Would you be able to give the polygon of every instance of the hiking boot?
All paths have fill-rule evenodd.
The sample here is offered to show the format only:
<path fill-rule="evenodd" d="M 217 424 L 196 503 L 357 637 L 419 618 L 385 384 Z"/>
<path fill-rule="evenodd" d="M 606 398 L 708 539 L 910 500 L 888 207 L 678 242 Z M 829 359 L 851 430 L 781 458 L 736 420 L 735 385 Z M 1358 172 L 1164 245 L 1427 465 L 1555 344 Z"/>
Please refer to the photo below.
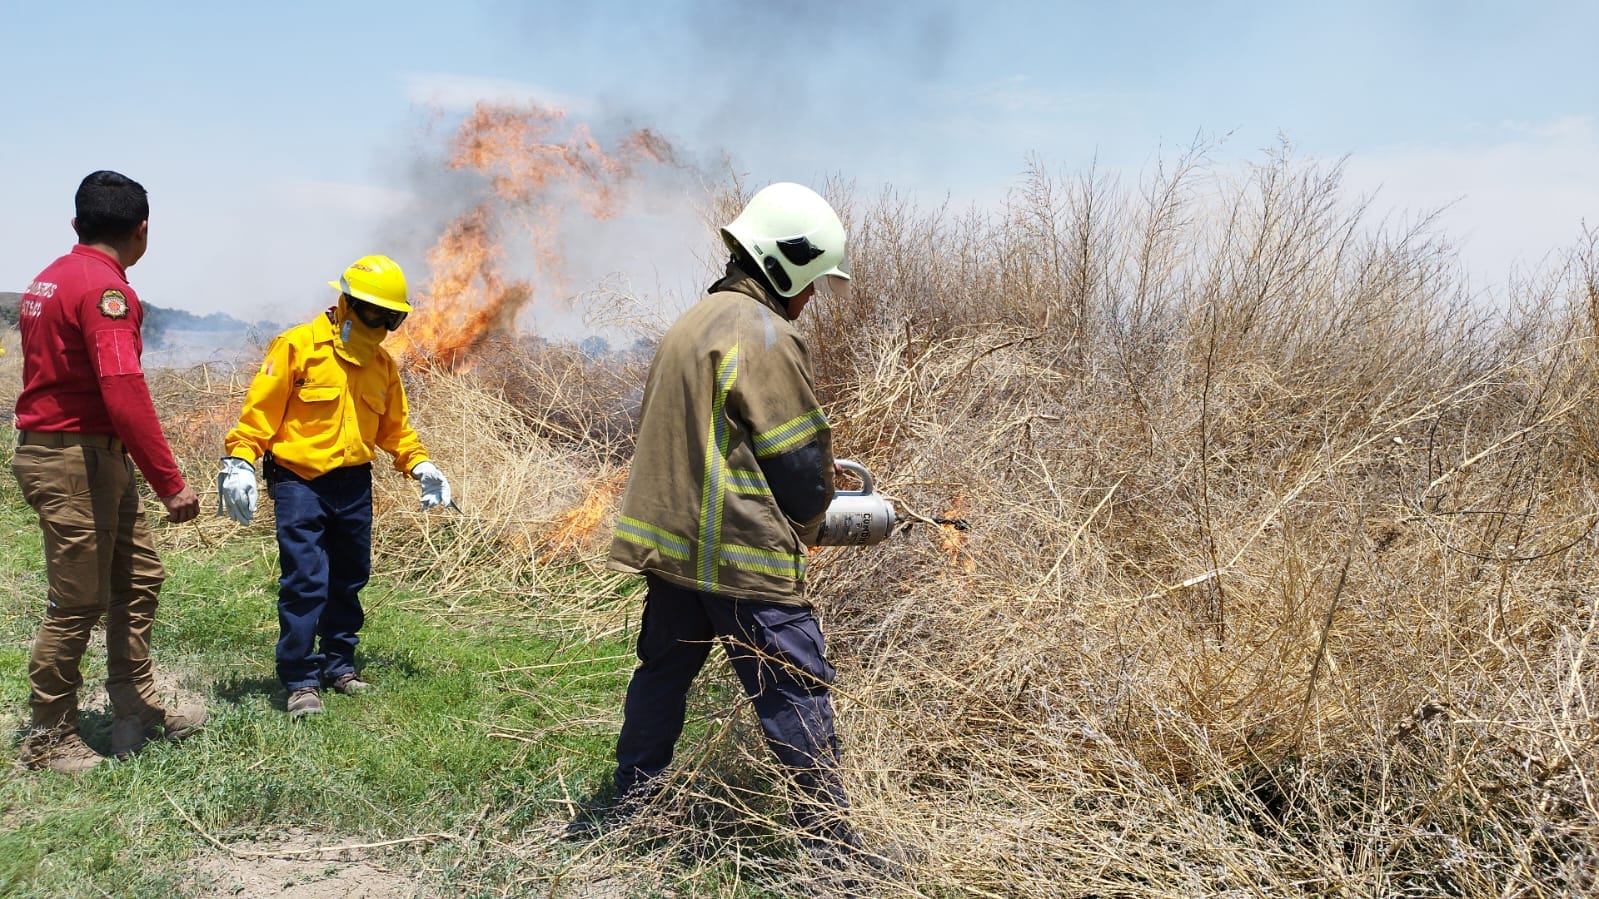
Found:
<path fill-rule="evenodd" d="M 825 834 L 812 833 L 800 836 L 799 841 L 807 857 L 822 870 L 841 894 L 847 896 L 870 896 L 874 885 L 904 882 L 909 874 L 906 854 L 899 846 L 889 845 L 885 853 L 868 849 L 853 828 L 847 822 L 835 821 L 825 828 Z"/>
<path fill-rule="evenodd" d="M 203 728 L 207 716 L 204 708 L 196 704 L 187 704 L 176 709 L 160 708 L 146 709 L 130 715 L 118 716 L 114 721 L 112 731 L 112 751 L 117 758 L 124 758 L 141 750 L 148 741 L 163 738 L 176 743 Z"/>
<path fill-rule="evenodd" d="M 88 746 L 75 732 L 66 736 L 52 739 L 48 735 L 35 734 L 23 744 L 19 757 L 20 762 L 29 769 L 46 769 L 62 773 L 73 774 L 88 770 L 104 762 L 105 758 Z"/>
<path fill-rule="evenodd" d="M 338 676 L 328 686 L 336 692 L 342 695 L 355 695 L 367 692 L 372 689 L 372 685 L 359 679 L 353 671 Z"/>
<path fill-rule="evenodd" d="M 851 899 L 862 899 L 881 894 L 881 890 L 888 884 L 903 883 L 906 873 L 903 867 L 886 858 L 861 850 L 830 845 L 823 848 L 806 846 L 806 854 L 817 867 L 815 882 L 826 887 L 828 892 Z"/>
<path fill-rule="evenodd" d="M 615 796 L 606 796 L 598 794 L 579 804 L 577 812 L 568 823 L 564 838 L 568 841 L 585 841 L 595 839 L 604 832 L 627 824 L 653 803 L 661 791 L 657 787 L 637 787 Z"/>
<path fill-rule="evenodd" d="M 308 715 L 320 714 L 324 711 L 317 687 L 307 687 L 293 691 L 288 698 L 286 705 L 287 711 L 292 721 Z"/>

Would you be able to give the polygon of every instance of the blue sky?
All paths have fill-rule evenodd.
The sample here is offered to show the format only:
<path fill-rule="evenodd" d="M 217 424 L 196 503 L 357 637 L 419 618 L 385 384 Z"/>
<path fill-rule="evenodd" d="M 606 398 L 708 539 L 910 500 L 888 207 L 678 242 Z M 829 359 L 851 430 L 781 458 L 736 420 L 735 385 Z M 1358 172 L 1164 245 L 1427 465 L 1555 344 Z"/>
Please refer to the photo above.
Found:
<path fill-rule="evenodd" d="M 70 243 L 71 191 L 88 170 L 113 167 L 143 182 L 152 194 L 152 252 L 130 275 L 147 301 L 197 311 L 294 320 L 329 299 L 323 283 L 362 253 L 391 250 L 417 281 L 425 277 L 417 235 L 432 233 L 417 208 L 439 155 L 439 124 L 481 99 L 557 104 L 602 132 L 647 125 L 671 141 L 685 160 L 714 174 L 724 159 L 750 182 L 852 180 L 867 194 L 890 185 L 926 203 L 994 204 L 1016 185 L 1030 155 L 1064 175 L 1095 164 L 1130 181 L 1199 138 L 1224 138 L 1212 156 L 1224 164 L 1256 161 L 1283 136 L 1306 158 L 1347 159 L 1350 193 L 1378 191 L 1378 208 L 1418 212 L 1449 205 L 1442 222 L 1484 282 L 1576 243 L 1584 221 L 1599 224 L 1599 3 L 1365 2 L 943 2 L 660 0 L 654 3 L 360 2 L 65 4 L 0 0 L 0 41 L 8 58 L 0 96 L 0 289 L 18 289 Z M 696 179 L 680 179 L 604 234 L 585 228 L 570 247 L 575 287 L 613 272 L 643 295 L 697 290 L 705 247 Z"/>

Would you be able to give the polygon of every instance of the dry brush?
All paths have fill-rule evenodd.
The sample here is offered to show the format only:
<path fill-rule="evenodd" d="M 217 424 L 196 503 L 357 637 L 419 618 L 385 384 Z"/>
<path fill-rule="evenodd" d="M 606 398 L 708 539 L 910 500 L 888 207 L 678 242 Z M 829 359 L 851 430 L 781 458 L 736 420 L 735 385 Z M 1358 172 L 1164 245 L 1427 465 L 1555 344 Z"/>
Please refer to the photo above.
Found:
<path fill-rule="evenodd" d="M 1429 223 L 1380 222 L 1341 189 L 1340 170 L 1274 154 L 1228 178 L 1199 150 L 1126 186 L 1098 172 L 1064 180 L 1036 165 L 1001 214 L 922 209 L 892 193 L 868 201 L 835 187 L 852 235 L 854 298 L 814 305 L 803 321 L 840 453 L 862 460 L 910 515 L 887 545 L 815 552 L 813 594 L 829 636 L 854 814 L 870 844 L 896 855 L 905 871 L 877 887 L 884 895 L 1123 896 L 1549 896 L 1587 893 L 1599 877 L 1598 585 L 1593 465 L 1599 257 L 1592 234 L 1560 265 L 1491 299 L 1470 293 L 1450 247 Z M 549 344 L 485 346 L 468 372 L 417 371 L 408 377 L 416 422 L 458 490 L 462 515 L 420 514 L 408 479 L 379 476 L 378 565 L 430 590 L 430 609 L 507 617 L 588 639 L 629 626 L 637 610 L 599 565 L 629 452 L 643 359 L 593 360 Z M 724 688 L 696 700 L 712 735 L 680 752 L 681 791 L 647 823 L 656 845 L 727 849 L 779 884 L 784 865 L 749 847 L 782 838 L 785 816 L 754 724 Z M 240 374 L 206 369 L 157 376 L 159 403 L 192 479 L 206 485 L 244 385 Z M 574 864 L 660 875 L 623 840 Z M 169 541 L 221 539 L 232 525 L 210 518 Z M 967 519 L 970 531 L 931 523 L 933 516 Z M 666 876 L 691 885 L 690 863 Z"/>

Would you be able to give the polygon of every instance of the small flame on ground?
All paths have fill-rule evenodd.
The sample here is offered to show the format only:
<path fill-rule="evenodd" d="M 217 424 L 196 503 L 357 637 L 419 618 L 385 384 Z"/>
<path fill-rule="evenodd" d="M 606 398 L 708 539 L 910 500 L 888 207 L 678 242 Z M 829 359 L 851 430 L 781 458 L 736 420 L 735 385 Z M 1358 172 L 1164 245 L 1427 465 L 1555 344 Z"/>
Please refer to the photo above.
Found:
<path fill-rule="evenodd" d="M 628 469 L 622 468 L 608 476 L 591 483 L 582 502 L 560 514 L 545 541 L 544 560 L 585 547 L 599 531 L 626 483 Z"/>
<path fill-rule="evenodd" d="M 966 547 L 969 537 L 953 523 L 945 523 L 938 526 L 937 540 L 940 551 L 946 555 L 948 567 L 966 574 L 973 574 L 976 569 L 976 562 L 966 552 Z M 965 495 L 958 493 L 950 508 L 940 517 L 946 519 L 960 519 L 964 517 Z"/>

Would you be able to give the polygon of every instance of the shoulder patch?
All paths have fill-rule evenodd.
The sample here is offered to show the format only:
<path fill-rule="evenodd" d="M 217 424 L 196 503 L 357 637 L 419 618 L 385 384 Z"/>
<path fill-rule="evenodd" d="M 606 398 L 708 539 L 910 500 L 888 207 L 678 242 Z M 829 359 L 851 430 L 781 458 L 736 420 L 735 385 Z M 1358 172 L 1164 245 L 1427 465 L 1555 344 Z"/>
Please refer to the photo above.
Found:
<path fill-rule="evenodd" d="M 108 289 L 103 292 L 98 304 L 98 308 L 102 315 L 111 319 L 121 319 L 127 317 L 129 311 L 126 298 L 122 291 L 115 289 Z"/>

